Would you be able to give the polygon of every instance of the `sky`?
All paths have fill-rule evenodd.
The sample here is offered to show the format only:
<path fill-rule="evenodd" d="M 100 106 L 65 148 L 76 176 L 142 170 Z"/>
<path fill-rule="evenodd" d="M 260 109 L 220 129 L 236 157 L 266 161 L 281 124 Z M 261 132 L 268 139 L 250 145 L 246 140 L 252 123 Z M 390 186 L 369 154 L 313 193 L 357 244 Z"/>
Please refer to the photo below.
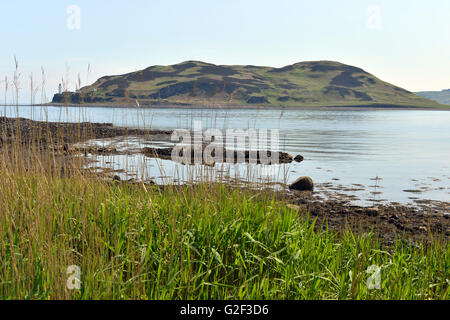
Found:
<path fill-rule="evenodd" d="M 0 102 L 4 101 L 5 76 L 9 84 L 8 101 L 12 95 L 12 80 L 14 76 L 14 55 L 19 63 L 19 84 L 21 101 L 30 101 L 30 75 L 34 75 L 36 103 L 43 99 L 41 88 L 41 68 L 45 71 L 45 96 L 50 100 L 63 78 L 69 90 L 74 90 L 79 77 L 82 86 L 92 83 L 101 76 L 132 72 L 154 65 L 167 65 L 189 60 L 198 60 L 218 64 L 247 64 L 279 67 L 303 61 L 320 60 L 332 60 L 360 67 L 381 79 L 411 91 L 440 90 L 450 88 L 450 0 L 340 0 L 272 0 L 126 0 L 35 0 L 0 1 L 0 98 Z"/>

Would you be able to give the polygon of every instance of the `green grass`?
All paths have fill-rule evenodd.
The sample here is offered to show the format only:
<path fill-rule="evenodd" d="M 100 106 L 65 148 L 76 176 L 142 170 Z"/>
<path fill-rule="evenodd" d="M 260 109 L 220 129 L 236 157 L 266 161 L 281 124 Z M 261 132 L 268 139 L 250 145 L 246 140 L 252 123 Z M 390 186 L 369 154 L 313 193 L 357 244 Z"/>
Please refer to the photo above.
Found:
<path fill-rule="evenodd" d="M 448 244 L 436 243 L 415 247 L 399 241 L 394 248 L 381 248 L 370 234 L 357 236 L 349 232 L 339 236 L 330 231 L 315 231 L 314 222 L 307 217 L 299 217 L 295 211 L 262 192 L 232 188 L 222 184 L 201 184 L 195 187 L 169 187 L 162 189 L 143 185 L 114 184 L 81 176 L 60 178 L 41 173 L 9 170 L 4 168 L 0 170 L 0 201 L 2 205 L 0 216 L 0 299 L 448 299 L 450 252 Z M 81 290 L 70 291 L 66 288 L 67 268 L 70 264 L 79 266 L 82 274 Z M 366 272 L 371 264 L 381 267 L 381 289 L 369 291 L 366 282 L 370 274 Z"/>

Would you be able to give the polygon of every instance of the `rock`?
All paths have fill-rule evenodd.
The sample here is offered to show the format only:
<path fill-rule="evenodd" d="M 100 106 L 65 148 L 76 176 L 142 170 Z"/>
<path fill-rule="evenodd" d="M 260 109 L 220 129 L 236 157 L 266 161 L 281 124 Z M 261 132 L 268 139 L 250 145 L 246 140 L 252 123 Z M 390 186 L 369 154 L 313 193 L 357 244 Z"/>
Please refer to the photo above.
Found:
<path fill-rule="evenodd" d="M 304 191 L 313 191 L 314 189 L 314 185 L 313 181 L 310 177 L 302 176 L 304 177 L 300 177 L 289 186 L 289 189 L 293 190 Z"/>
<path fill-rule="evenodd" d="M 369 216 L 378 216 L 379 214 L 379 209 L 377 207 L 374 207 L 370 208 L 366 208 L 365 213 Z"/>
<path fill-rule="evenodd" d="M 418 229 L 424 232 L 428 232 L 428 231 L 427 227 L 423 226 L 420 226 Z"/>
<path fill-rule="evenodd" d="M 299 162 L 299 163 L 303 161 L 304 159 L 305 158 L 301 155 L 297 155 L 294 159 L 294 161 Z"/>
<path fill-rule="evenodd" d="M 300 207 L 296 205 L 290 204 L 288 204 L 285 206 L 295 211 L 299 211 L 300 209 Z"/>
<path fill-rule="evenodd" d="M 121 181 L 121 180 L 120 176 L 116 175 L 113 177 L 113 181 Z"/>
<path fill-rule="evenodd" d="M 390 216 L 389 221 L 388 219 L 389 223 L 390 223 L 394 224 L 398 222 L 399 218 L 396 214 L 392 214 L 394 215 Z"/>

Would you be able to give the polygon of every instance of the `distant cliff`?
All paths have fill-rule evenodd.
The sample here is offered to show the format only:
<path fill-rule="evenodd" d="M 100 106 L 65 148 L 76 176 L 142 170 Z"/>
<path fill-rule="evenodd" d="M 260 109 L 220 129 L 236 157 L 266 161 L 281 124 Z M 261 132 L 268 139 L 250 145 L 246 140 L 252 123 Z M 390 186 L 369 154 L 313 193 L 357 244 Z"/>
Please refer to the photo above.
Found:
<path fill-rule="evenodd" d="M 425 98 L 427 98 L 435 101 L 442 104 L 446 105 L 450 105 L 450 89 L 446 89 L 448 90 L 436 91 L 431 91 L 417 92 L 417 94 Z"/>
<path fill-rule="evenodd" d="M 329 61 L 302 62 L 280 68 L 265 67 L 248 65 L 244 66 L 235 66 L 217 65 L 195 61 L 189 61 L 170 66 L 153 66 L 140 71 L 122 75 L 102 77 L 93 84 L 83 88 L 76 93 L 70 92 L 54 95 L 53 103 L 87 103 L 118 104 L 138 100 L 142 103 L 222 104 L 276 106 L 356 106 L 381 105 L 429 107 L 439 105 L 432 101 L 385 82 L 357 67 Z"/>

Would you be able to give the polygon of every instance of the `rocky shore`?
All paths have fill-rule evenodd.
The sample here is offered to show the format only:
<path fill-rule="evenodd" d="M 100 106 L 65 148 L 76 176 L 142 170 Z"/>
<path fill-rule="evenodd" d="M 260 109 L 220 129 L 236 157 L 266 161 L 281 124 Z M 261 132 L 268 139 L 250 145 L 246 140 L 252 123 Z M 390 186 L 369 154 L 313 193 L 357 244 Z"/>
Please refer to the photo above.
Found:
<path fill-rule="evenodd" d="M 61 143 L 73 143 L 82 142 L 91 139 L 100 139 L 131 135 L 138 136 L 149 136 L 155 139 L 170 139 L 171 131 L 126 128 L 124 127 L 117 127 L 110 123 L 95 123 L 87 122 L 77 123 L 55 122 L 48 122 L 36 121 L 23 118 L 14 118 L 0 117 L 0 144 L 6 144 L 11 142 L 20 138 L 21 144 L 38 143 L 43 147 L 50 145 Z"/>
<path fill-rule="evenodd" d="M 309 214 L 312 219 L 317 219 L 316 227 L 320 229 L 328 228 L 338 232 L 344 232 L 349 229 L 356 233 L 367 233 L 372 231 L 380 240 L 383 245 L 391 246 L 399 239 L 406 239 L 413 244 L 419 241 L 429 241 L 433 239 L 448 242 L 450 238 L 450 215 L 443 210 L 438 210 L 429 206 L 418 207 L 392 203 L 366 207 L 352 204 L 350 200 L 324 200 L 315 196 L 313 192 L 287 191 L 278 192 L 279 197 L 302 215 Z"/>

